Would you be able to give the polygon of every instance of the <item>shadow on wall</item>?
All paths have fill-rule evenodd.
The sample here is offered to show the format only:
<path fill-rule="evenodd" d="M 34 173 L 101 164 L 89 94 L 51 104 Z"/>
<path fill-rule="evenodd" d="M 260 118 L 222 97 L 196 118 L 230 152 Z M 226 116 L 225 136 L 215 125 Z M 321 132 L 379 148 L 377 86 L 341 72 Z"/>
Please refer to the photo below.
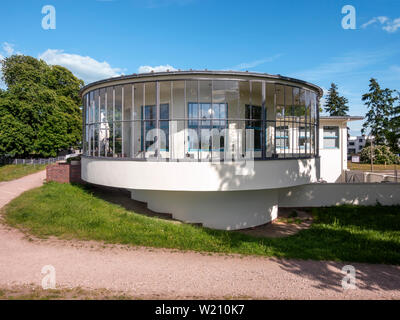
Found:
<path fill-rule="evenodd" d="M 268 189 L 281 188 L 290 185 L 298 185 L 311 183 L 315 181 L 319 174 L 318 166 L 313 161 L 305 159 L 298 160 L 296 159 L 289 160 L 253 161 L 254 165 L 248 162 L 237 162 L 230 164 L 223 163 L 223 165 L 217 164 L 212 166 L 219 175 L 220 181 L 219 191 L 228 190 L 238 190 L 243 185 L 248 185 L 255 181 L 259 180 L 261 176 Z"/>

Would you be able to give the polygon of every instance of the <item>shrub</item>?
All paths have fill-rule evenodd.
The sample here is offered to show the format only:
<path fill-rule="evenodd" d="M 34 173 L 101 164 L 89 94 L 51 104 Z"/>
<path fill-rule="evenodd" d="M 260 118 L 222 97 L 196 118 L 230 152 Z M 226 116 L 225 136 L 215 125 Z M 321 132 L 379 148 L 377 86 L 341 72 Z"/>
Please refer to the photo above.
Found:
<path fill-rule="evenodd" d="M 396 155 L 391 152 L 389 147 L 383 145 L 373 146 L 373 162 L 377 164 L 400 164 L 400 158 Z M 371 146 L 367 146 L 369 147 L 364 147 L 361 152 L 360 159 L 362 163 L 370 163 L 371 161 Z"/>

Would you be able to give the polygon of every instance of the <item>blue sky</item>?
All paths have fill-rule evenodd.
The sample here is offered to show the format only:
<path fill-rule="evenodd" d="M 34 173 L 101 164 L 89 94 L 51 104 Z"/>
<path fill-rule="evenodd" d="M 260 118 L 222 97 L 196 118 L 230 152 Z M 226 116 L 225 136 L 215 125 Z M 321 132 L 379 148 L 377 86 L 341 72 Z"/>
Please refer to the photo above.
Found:
<path fill-rule="evenodd" d="M 327 90 L 332 82 L 338 83 L 340 92 L 350 100 L 350 115 L 364 115 L 366 110 L 360 98 L 367 90 L 370 77 L 376 77 L 382 86 L 400 90 L 400 0 L 353 1 L 325 0 L 292 1 L 178 0 L 76 0 L 16 1 L 2 0 L 0 15 L 0 59 L 11 54 L 20 53 L 42 58 L 49 63 L 64 65 L 87 82 L 118 75 L 135 73 L 153 68 L 157 70 L 170 69 L 248 70 L 295 77 L 312 82 Z M 53 5 L 56 10 L 56 30 L 46 30 L 42 29 L 42 9 L 43 5 Z M 341 22 L 344 16 L 341 12 L 343 5 L 353 5 L 356 10 L 356 30 L 343 30 Z M 355 122 L 350 125 L 353 134 L 358 134 L 363 122 Z"/>

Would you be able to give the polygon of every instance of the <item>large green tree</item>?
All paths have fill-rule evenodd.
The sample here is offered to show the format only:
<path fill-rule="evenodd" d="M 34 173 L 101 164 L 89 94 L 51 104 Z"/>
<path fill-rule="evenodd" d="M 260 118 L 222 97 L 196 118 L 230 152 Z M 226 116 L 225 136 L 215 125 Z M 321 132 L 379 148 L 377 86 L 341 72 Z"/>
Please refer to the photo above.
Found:
<path fill-rule="evenodd" d="M 81 115 L 79 91 L 83 85 L 83 81 L 78 79 L 66 68 L 59 66 L 51 66 L 42 61 L 29 56 L 15 55 L 2 60 L 2 66 L 3 80 L 7 86 L 7 90 L 0 92 L 0 155 L 9 155 L 15 157 L 41 156 L 45 157 L 56 156 L 58 152 L 77 145 L 81 138 Z"/>
<path fill-rule="evenodd" d="M 371 77 L 369 87 L 369 92 L 363 95 L 362 98 L 368 110 L 366 115 L 366 119 L 363 125 L 362 133 L 368 133 L 374 136 L 375 143 L 379 145 L 383 145 L 387 143 L 393 131 L 391 127 L 391 122 L 393 118 L 394 110 L 394 105 L 398 97 L 394 96 L 395 91 L 387 88 L 382 89 L 376 79 L 372 78 Z"/>
<path fill-rule="evenodd" d="M 343 96 L 340 96 L 338 92 L 338 88 L 336 84 L 331 82 L 331 86 L 329 90 L 327 95 L 326 100 L 324 107 L 325 108 L 325 112 L 329 113 L 330 116 L 346 116 L 349 110 L 348 103 L 348 99 Z"/>
<path fill-rule="evenodd" d="M 393 109 L 392 116 L 390 120 L 389 121 L 389 131 L 386 138 L 387 138 L 388 144 L 391 149 L 393 153 L 399 154 L 400 152 L 400 94 L 398 91 L 397 93 L 398 95 L 397 100 L 399 104 L 395 107 Z"/>

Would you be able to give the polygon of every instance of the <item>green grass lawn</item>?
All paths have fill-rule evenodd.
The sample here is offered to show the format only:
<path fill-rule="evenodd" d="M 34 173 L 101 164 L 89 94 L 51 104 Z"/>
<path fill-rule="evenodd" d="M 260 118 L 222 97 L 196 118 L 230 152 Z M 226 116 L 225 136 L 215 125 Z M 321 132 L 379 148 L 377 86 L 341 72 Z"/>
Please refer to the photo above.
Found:
<path fill-rule="evenodd" d="M 6 222 L 12 226 L 19 227 L 34 235 L 42 237 L 53 235 L 62 238 L 73 239 L 96 240 L 114 243 L 210 252 L 231 253 L 305 259 L 400 264 L 400 207 L 358 207 L 348 206 L 313 209 L 314 223 L 310 229 L 304 230 L 293 236 L 277 239 L 258 238 L 234 232 L 212 230 L 185 224 L 175 224 L 167 221 L 141 215 L 128 211 L 122 207 L 105 201 L 93 195 L 88 187 L 66 184 L 48 183 L 43 186 L 25 193 L 8 204 L 3 211 Z"/>
<path fill-rule="evenodd" d="M 22 164 L 14 165 L 10 164 L 12 165 L 0 165 L 0 182 L 3 181 L 9 181 L 37 172 L 46 168 L 46 164 L 34 165 Z"/>

